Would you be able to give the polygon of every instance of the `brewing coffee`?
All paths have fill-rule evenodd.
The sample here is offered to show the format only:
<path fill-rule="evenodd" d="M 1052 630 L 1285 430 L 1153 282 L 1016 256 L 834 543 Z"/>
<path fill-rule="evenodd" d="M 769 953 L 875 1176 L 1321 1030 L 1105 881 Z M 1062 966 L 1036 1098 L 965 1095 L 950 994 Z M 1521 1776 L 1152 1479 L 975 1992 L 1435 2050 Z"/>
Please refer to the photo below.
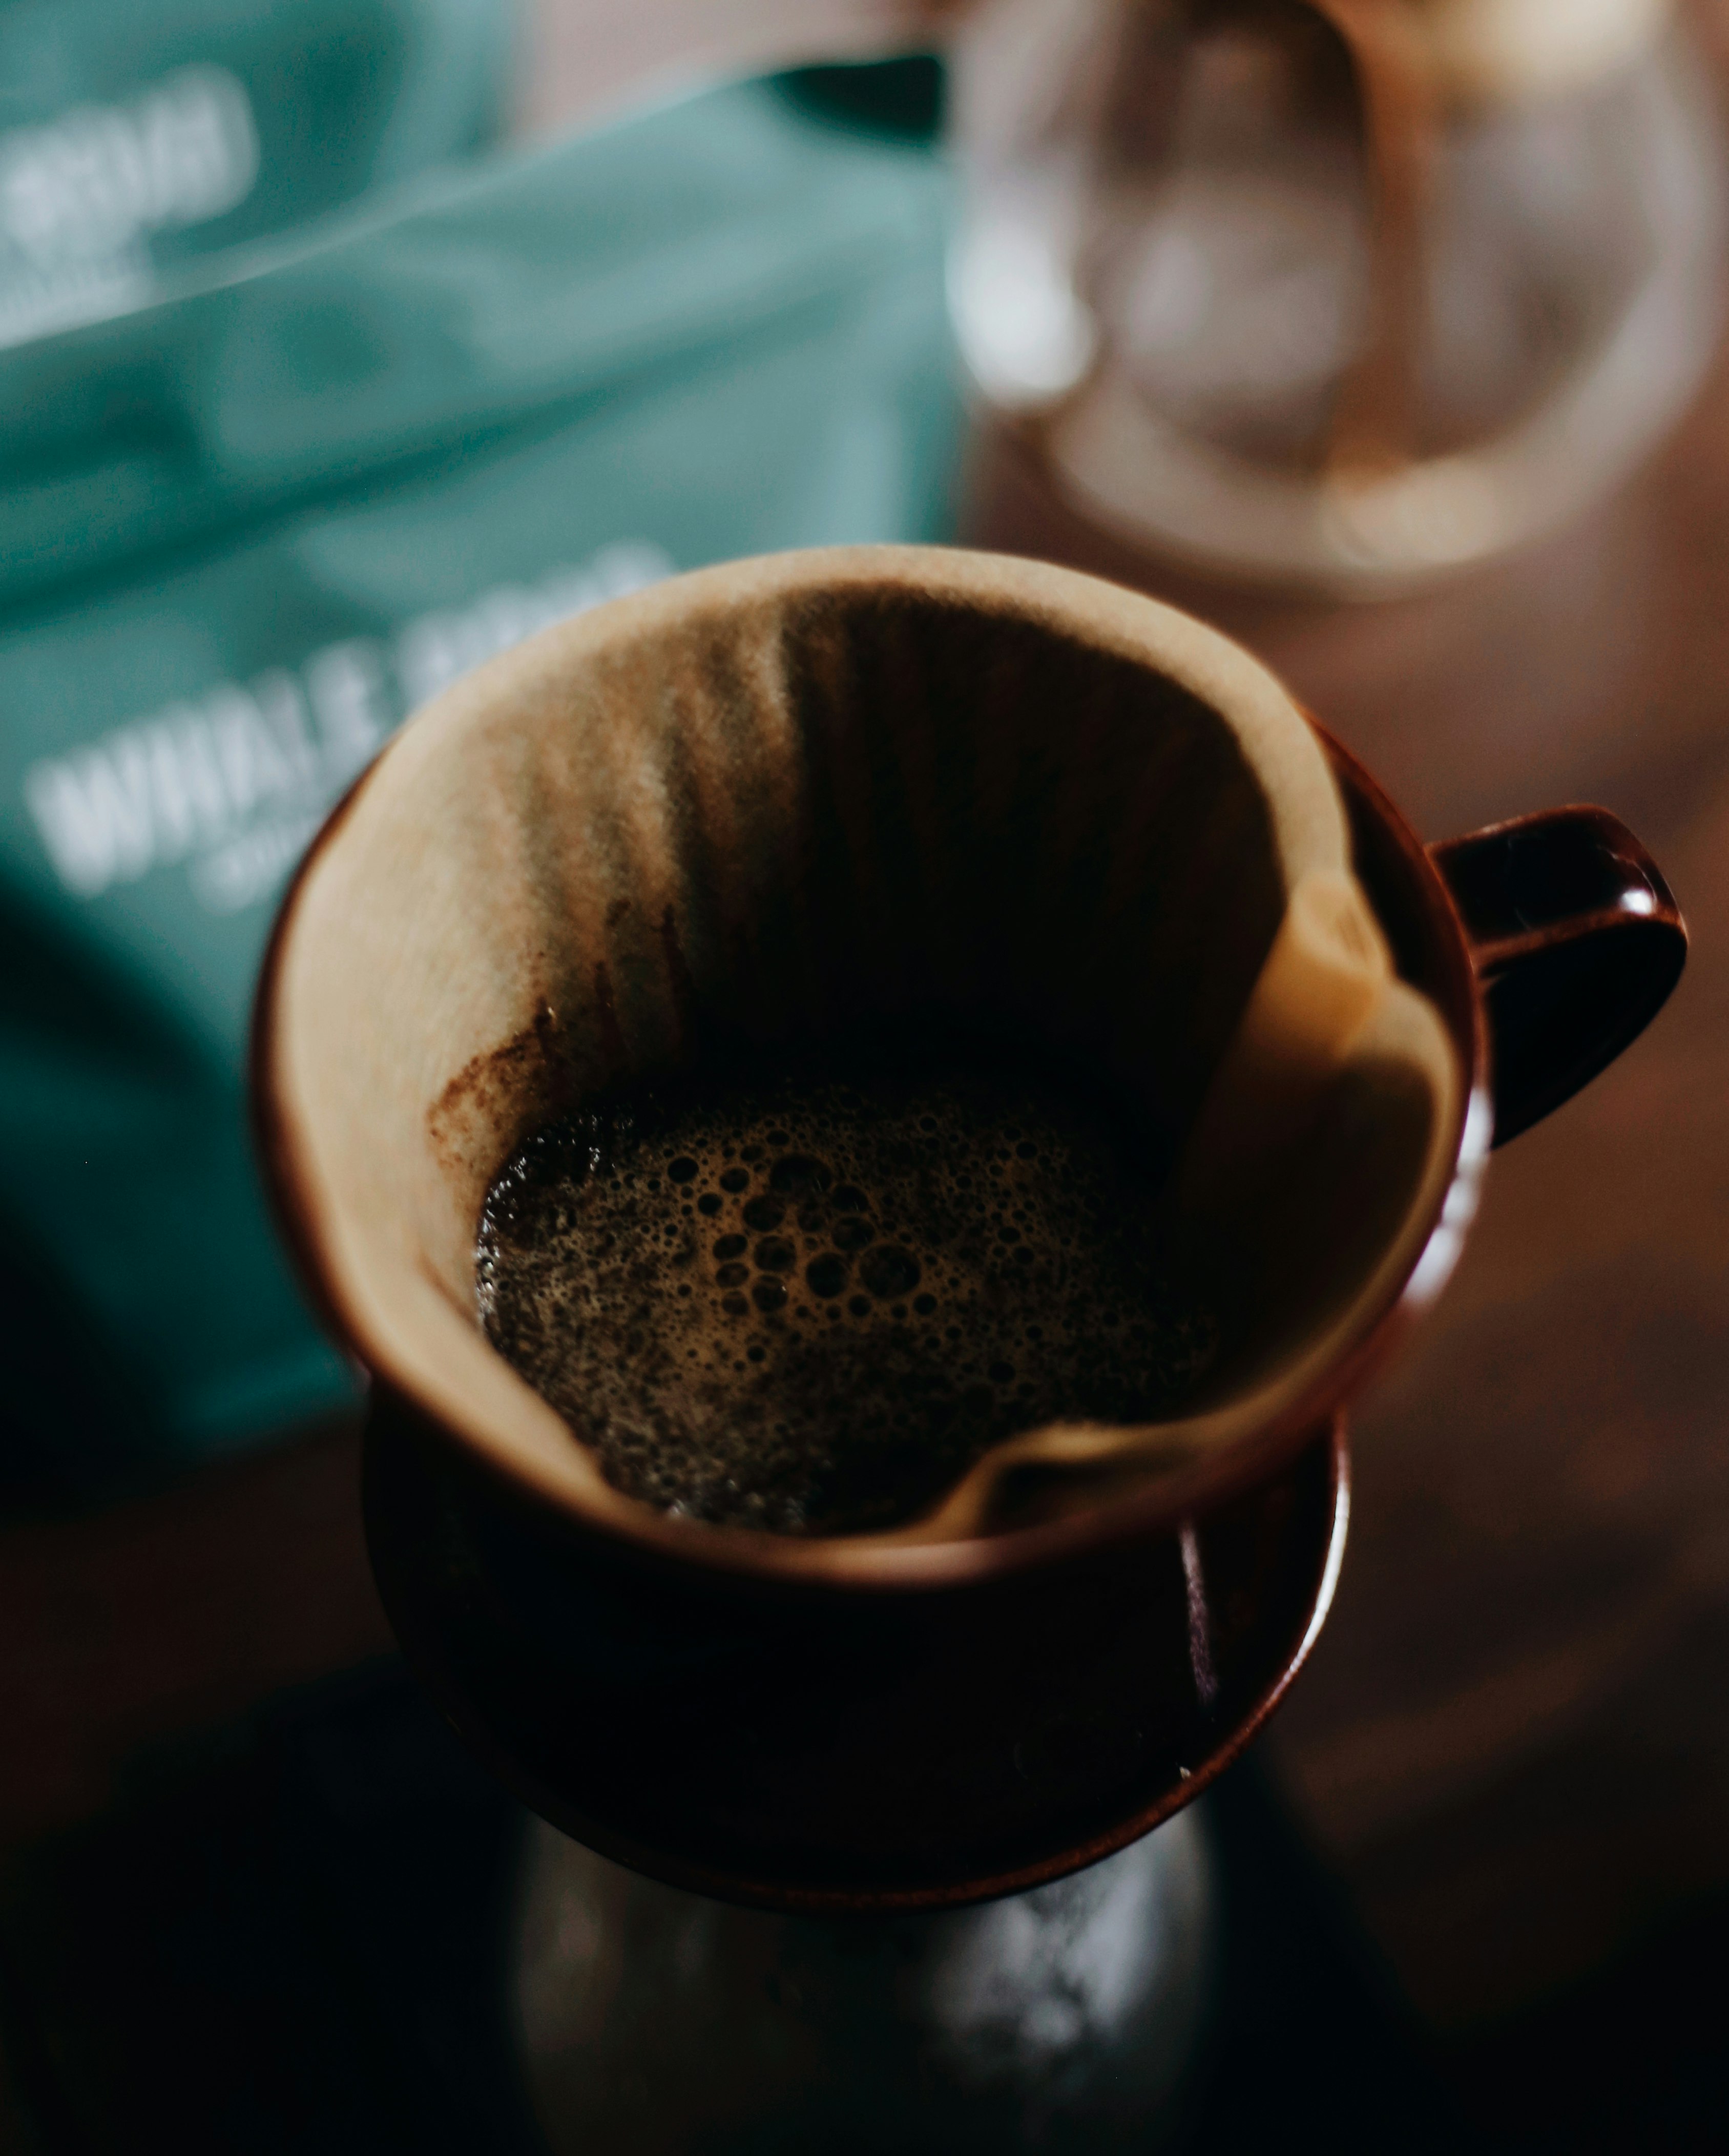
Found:
<path fill-rule="evenodd" d="M 778 1075 L 747 1073 L 698 1091 L 641 1092 L 545 1127 L 517 1149 L 490 1189 L 476 1254 L 480 1314 L 494 1345 L 595 1450 L 608 1481 L 635 1497 L 688 1517 L 807 1535 L 884 1528 L 917 1516 L 993 1444 L 1053 1420 L 1136 1423 L 1167 1416 L 1213 1358 L 1218 1327 L 1176 1284 L 1157 1226 L 1161 1177 L 1116 1117 L 1044 1074 L 951 1060 L 866 1070 L 854 1059 L 842 1068 Z"/>

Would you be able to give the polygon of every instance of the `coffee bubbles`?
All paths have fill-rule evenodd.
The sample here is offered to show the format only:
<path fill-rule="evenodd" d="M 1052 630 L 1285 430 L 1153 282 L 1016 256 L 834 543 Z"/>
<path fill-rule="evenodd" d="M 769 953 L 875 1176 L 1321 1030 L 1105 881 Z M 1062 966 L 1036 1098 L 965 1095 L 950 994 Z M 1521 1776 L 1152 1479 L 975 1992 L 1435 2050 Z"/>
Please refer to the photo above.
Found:
<path fill-rule="evenodd" d="M 1105 1116 L 1044 1080 L 998 1068 L 931 1067 L 873 1075 L 746 1076 L 696 1092 L 643 1094 L 547 1126 L 518 1148 L 488 1194 L 475 1266 L 482 1322 L 493 1344 L 592 1446 L 614 1486 L 669 1512 L 792 1533 L 852 1532 L 900 1523 L 929 1507 L 990 1445 L 1054 1419 L 1140 1422 L 1170 1414 L 1214 1357 L 1218 1327 L 1175 1284 L 1156 1229 L 1158 1187 Z"/>

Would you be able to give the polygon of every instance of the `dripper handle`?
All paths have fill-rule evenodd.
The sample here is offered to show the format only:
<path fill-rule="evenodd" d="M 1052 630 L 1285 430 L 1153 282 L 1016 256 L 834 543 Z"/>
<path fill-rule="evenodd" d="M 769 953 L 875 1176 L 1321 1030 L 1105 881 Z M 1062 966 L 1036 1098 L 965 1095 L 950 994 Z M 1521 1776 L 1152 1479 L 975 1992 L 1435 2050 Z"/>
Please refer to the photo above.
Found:
<path fill-rule="evenodd" d="M 1491 1033 L 1496 1146 L 1505 1143 L 1548 1115 L 1601 1072 L 1641 1033 L 1666 1001 L 1684 969 L 1688 939 L 1685 921 L 1655 860 L 1623 823 L 1600 807 L 1575 806 L 1521 817 L 1429 848 L 1431 859 L 1449 889 L 1464 927 Z"/>

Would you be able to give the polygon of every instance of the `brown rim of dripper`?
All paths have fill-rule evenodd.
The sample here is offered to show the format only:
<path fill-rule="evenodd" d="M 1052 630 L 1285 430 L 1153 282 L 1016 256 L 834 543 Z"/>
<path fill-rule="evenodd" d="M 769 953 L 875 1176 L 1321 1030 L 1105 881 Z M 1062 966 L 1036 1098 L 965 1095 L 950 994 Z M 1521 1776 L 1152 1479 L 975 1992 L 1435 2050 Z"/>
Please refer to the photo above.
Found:
<path fill-rule="evenodd" d="M 1352 868 L 1344 808 L 1321 743 L 1275 680 L 1237 646 L 1157 602 L 1050 566 L 936 548 L 859 547 L 762 558 L 694 573 L 557 626 L 469 675 L 401 732 L 314 844 L 279 917 L 260 990 L 254 1061 L 259 1132 L 273 1190 L 305 1276 L 338 1332 L 373 1373 L 508 1481 L 602 1533 L 671 1558 L 770 1578 L 885 1589 L 957 1583 L 1157 1523 L 1234 1487 L 1248 1453 L 1269 1467 L 1338 1406 L 1414 1268 L 1444 1199 L 1464 1126 L 1458 1057 L 1426 1000 L 1397 979 Z M 996 1449 L 925 1520 L 892 1535 L 798 1538 L 670 1518 L 613 1488 L 562 1419 L 490 1347 L 478 1325 L 472 1258 L 485 1190 L 520 1138 L 552 1115 L 623 1081 L 700 1061 L 710 1019 L 759 1043 L 830 1031 L 847 1017 L 989 1014 L 1133 1091 L 1180 1160 L 1169 1198 L 1173 1227 L 1241 1288 L 1243 1332 L 1184 1419 L 1131 1430 L 1048 1428 Z M 1029 1525 L 976 1533 L 1009 1473 L 1043 1483 Z"/>

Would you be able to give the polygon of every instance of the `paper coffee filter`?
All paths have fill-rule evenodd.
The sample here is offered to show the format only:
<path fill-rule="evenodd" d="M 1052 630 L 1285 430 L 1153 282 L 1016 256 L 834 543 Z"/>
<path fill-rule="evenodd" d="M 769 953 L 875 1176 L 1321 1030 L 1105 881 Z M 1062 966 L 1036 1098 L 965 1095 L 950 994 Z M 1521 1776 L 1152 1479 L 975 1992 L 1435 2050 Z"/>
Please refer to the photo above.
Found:
<path fill-rule="evenodd" d="M 1258 1430 L 1374 1324 L 1412 1265 L 1446 1182 L 1460 1086 L 1449 1039 L 1425 998 L 1398 978 L 1352 864 L 1343 807 L 1321 746 L 1278 684 L 1239 649 L 1166 607 L 1065 570 L 950 550 L 866 547 L 767 557 L 679 578 L 550 630 L 466 679 L 401 732 L 316 848 L 286 910 L 261 1011 L 260 1066 L 274 1181 L 320 1297 L 360 1358 L 479 1451 L 549 1498 L 630 1534 L 655 1517 L 603 1481 L 593 1454 L 490 1348 L 479 1327 L 472 1262 L 487 1187 L 516 1143 L 547 1117 L 619 1084 L 695 1065 L 729 1042 L 766 1046 L 942 1018 L 1067 1056 L 1132 1102 L 1153 1151 L 1170 1158 L 1172 1235 L 1231 1285 L 1226 1345 L 1185 1420 L 1141 1429 L 1050 1428 L 988 1453 L 929 1520 L 849 1546 L 978 1534 L 1013 1523 L 1031 1484 L 1038 1517 Z"/>

